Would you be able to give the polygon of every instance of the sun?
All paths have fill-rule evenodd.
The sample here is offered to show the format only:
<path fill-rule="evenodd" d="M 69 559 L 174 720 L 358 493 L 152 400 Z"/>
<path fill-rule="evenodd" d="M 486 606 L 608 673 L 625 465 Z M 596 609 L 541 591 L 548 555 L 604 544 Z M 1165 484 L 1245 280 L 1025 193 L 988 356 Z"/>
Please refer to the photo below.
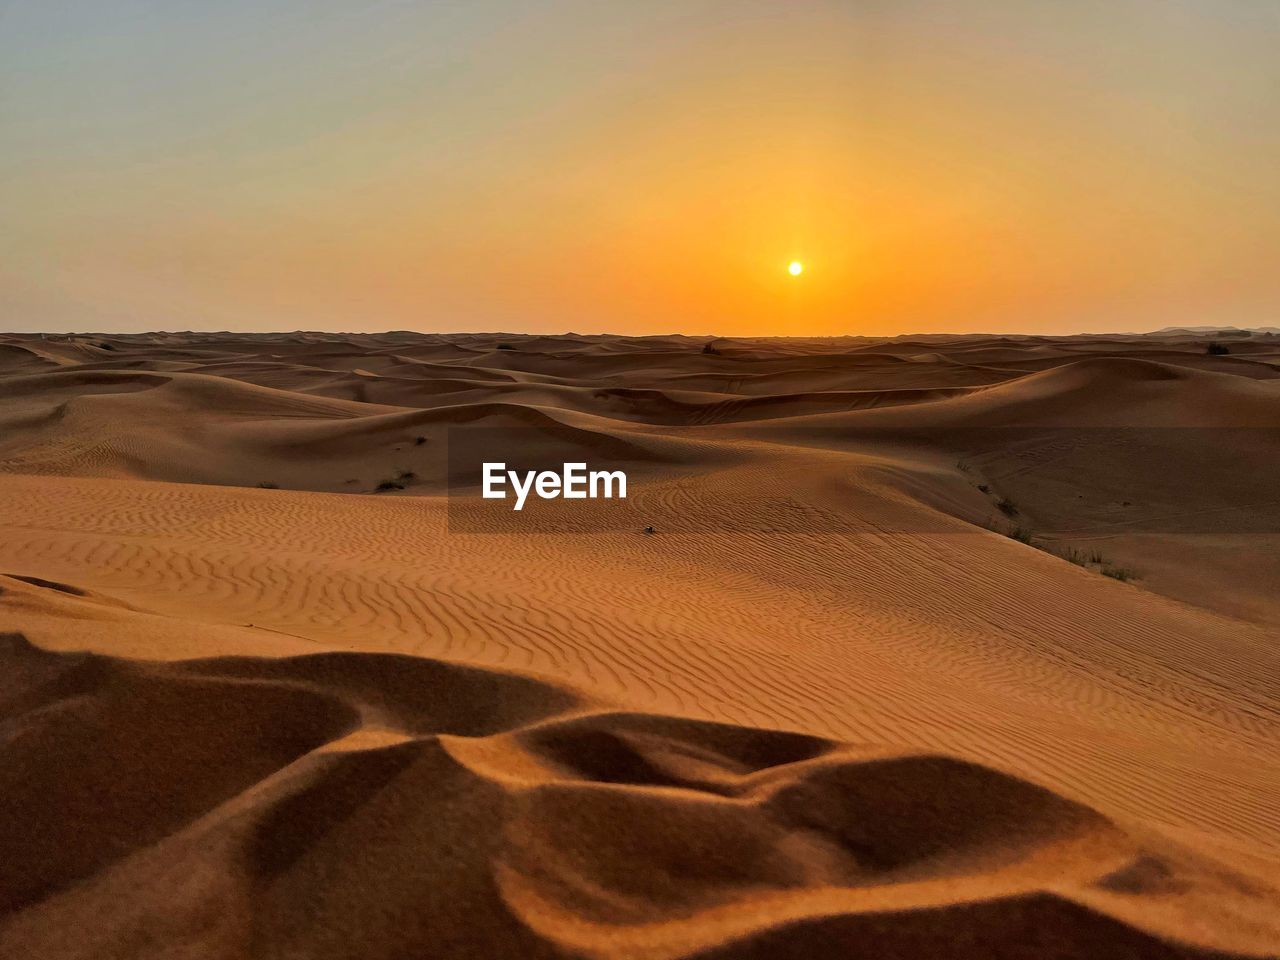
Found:
<path fill-rule="evenodd" d="M 788 271 L 792 277 L 796 277 L 800 276 L 804 269 L 804 267 L 802 263 L 798 261 L 792 261 L 788 266 Z"/>

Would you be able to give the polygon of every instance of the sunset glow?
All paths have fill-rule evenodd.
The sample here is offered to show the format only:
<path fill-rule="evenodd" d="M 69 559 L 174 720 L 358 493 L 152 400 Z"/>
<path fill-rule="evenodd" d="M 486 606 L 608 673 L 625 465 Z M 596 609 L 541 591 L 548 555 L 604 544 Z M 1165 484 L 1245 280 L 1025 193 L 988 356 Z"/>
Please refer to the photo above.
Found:
<path fill-rule="evenodd" d="M 1172 6 L 1151 0 L 1111 5 L 1034 2 L 867 4 L 729 2 L 692 4 L 556 3 L 542 9 L 509 2 L 472 5 L 277 2 L 268 18 L 251 4 L 158 4 L 143 17 L 123 3 L 46 4 L 20 1 L 0 11 L 0 136 L 6 145 L 0 187 L 7 225 L 0 243 L 0 317 L 16 329 L 387 329 L 841 334 L 936 330 L 1052 332 L 1274 321 L 1280 286 L 1272 261 L 1280 242 L 1280 59 L 1280 21 L 1262 4 L 1197 0 Z M 779 240 L 822 255 L 821 271 L 774 268 Z"/>

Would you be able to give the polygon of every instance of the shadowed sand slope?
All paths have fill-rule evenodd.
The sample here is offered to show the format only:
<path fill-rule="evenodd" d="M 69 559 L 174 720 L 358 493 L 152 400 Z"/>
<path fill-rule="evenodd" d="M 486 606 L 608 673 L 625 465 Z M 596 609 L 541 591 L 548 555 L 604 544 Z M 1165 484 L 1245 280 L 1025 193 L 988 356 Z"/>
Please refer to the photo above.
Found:
<path fill-rule="evenodd" d="M 779 957 L 829 955 L 876 957 L 1198 957 L 1258 953 L 1278 934 L 1266 918 L 1277 892 L 1171 845 L 1136 838 L 1100 814 L 1033 785 L 972 763 L 788 733 L 595 707 L 568 689 L 514 675 L 395 655 L 333 653 L 275 659 L 225 658 L 162 663 L 40 650 L 18 633 L 0 637 L 5 748 L 0 763 L 0 953 L 27 957 L 478 957 Z"/>

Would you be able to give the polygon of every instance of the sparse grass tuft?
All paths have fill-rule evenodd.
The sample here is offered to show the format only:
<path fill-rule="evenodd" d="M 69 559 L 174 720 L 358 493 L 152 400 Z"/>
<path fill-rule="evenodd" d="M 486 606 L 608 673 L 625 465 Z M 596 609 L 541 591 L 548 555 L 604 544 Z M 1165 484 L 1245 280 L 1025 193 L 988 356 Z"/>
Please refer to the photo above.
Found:
<path fill-rule="evenodd" d="M 1058 554 L 1064 559 L 1076 565 L 1088 568 L 1097 568 L 1099 572 L 1107 573 L 1109 569 L 1116 571 L 1124 575 L 1115 577 L 1119 579 L 1128 579 L 1134 576 L 1133 572 L 1114 566 L 1099 550 L 1095 549 L 1084 551 L 1071 547 Z"/>
<path fill-rule="evenodd" d="M 1116 565 L 1107 560 L 1099 550 L 1093 549 L 1085 551 L 1070 547 L 1060 551 L 1055 549 L 1052 544 L 1037 539 L 1034 531 L 1019 523 L 1007 529 L 1002 529 L 992 518 L 984 525 L 989 530 L 1002 534 L 1008 538 L 1061 558 L 1073 564 L 1125 583 L 1129 583 L 1138 579 L 1138 573 L 1133 569 Z"/>
<path fill-rule="evenodd" d="M 1019 511 L 1015 503 L 1010 499 L 1006 497 L 1002 497 L 996 501 L 996 505 L 999 510 L 1007 516 L 1012 517 L 1018 515 Z"/>
<path fill-rule="evenodd" d="M 1105 576 L 1127 583 L 1136 578 L 1136 573 L 1129 569 L 1107 564 L 1103 565 L 1100 572 Z"/>

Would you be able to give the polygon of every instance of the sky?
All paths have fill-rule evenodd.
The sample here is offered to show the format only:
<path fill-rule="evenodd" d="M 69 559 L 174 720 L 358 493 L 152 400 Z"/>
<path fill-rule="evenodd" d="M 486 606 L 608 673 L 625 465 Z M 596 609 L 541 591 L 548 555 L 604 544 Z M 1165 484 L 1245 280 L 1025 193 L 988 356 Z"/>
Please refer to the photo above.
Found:
<path fill-rule="evenodd" d="M 1280 5 L 1272 0 L 679 0 L 560 2 L 362 2 L 358 0 L 0 0 L 0 329 L 14 331 L 262 330 L 591 332 L 809 336 L 977 331 L 1039 333 L 1144 330 L 1177 324 L 1278 325 L 1280 312 Z"/>

